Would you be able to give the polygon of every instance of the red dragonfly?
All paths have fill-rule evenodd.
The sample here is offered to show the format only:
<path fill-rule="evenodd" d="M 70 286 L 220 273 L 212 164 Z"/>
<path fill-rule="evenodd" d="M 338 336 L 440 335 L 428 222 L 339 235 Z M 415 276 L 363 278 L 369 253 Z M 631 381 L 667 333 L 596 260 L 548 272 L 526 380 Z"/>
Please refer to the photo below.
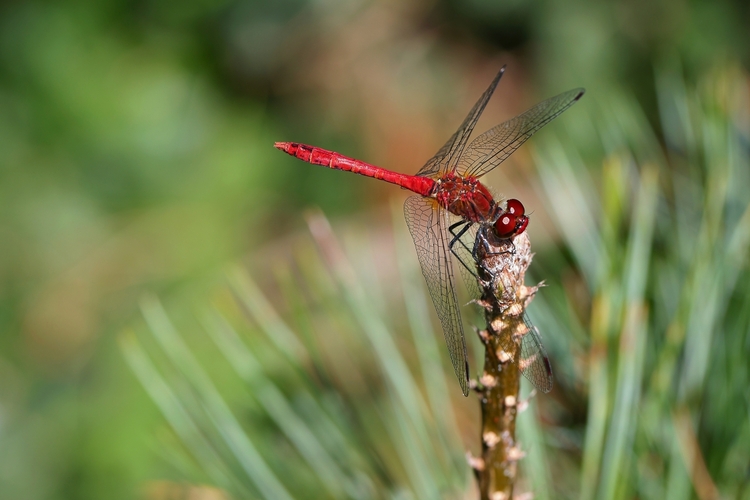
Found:
<path fill-rule="evenodd" d="M 454 283 L 451 253 L 472 275 L 477 276 L 466 256 L 469 245 L 462 238 L 475 232 L 481 238 L 489 234 L 500 239 L 512 238 L 526 230 L 528 221 L 523 204 L 514 198 L 501 203 L 478 179 L 498 166 L 537 131 L 579 100 L 584 93 L 583 89 L 574 89 L 543 101 L 525 112 L 484 132 L 467 145 L 468 139 L 505 71 L 504 65 L 458 129 L 439 151 L 414 175 L 406 175 L 368 164 L 325 149 L 293 142 L 276 142 L 275 147 L 306 162 L 355 173 L 393 183 L 418 194 L 407 199 L 404 208 L 406 221 L 415 244 L 419 262 L 444 332 L 452 363 L 464 395 L 469 393 L 469 371 L 466 345 Z M 552 370 L 538 332 L 525 317 L 530 332 L 523 337 L 520 351 L 522 372 L 537 389 L 548 393 L 552 386 Z M 503 342 L 511 353 L 513 340 L 508 336 Z"/>

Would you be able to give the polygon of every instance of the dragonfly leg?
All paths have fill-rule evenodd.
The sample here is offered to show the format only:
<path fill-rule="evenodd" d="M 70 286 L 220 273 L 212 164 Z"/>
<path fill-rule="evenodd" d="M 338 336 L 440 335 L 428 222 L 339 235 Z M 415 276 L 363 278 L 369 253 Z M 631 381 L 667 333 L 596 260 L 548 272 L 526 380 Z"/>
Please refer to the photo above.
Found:
<path fill-rule="evenodd" d="M 451 252 L 457 259 L 469 272 L 473 276 L 478 279 L 479 278 L 475 270 L 468 264 L 464 260 L 454 248 L 455 243 L 460 244 L 465 250 L 475 256 L 474 250 L 468 248 L 461 238 L 471 227 L 472 223 L 465 221 L 460 221 L 448 227 L 449 231 L 453 237 L 448 245 Z"/>
<path fill-rule="evenodd" d="M 465 243 L 461 238 L 472 225 L 472 223 L 467 221 L 459 221 L 452 225 L 448 228 L 453 237 L 450 242 L 448 246 L 452 248 L 455 243 L 460 243 L 463 248 L 468 252 L 472 252 L 473 250 L 468 248 Z M 458 228 L 461 228 L 461 229 L 457 231 Z M 462 229 L 460 226 L 464 226 Z"/>

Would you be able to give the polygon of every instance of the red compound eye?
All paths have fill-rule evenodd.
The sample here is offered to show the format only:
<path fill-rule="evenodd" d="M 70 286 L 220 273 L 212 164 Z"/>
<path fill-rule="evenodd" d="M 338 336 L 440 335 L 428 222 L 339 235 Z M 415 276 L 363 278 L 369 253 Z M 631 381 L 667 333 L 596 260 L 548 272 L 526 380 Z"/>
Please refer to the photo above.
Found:
<path fill-rule="evenodd" d="M 503 213 L 494 224 L 494 227 L 496 231 L 498 236 L 502 238 L 507 238 L 511 236 L 515 233 L 516 227 L 516 217 L 508 213 Z"/>
<path fill-rule="evenodd" d="M 525 216 L 521 216 L 517 218 L 517 220 L 516 227 L 515 227 L 513 235 L 517 235 L 523 233 L 528 225 L 529 221 L 529 218 Z"/>
<path fill-rule="evenodd" d="M 525 212 L 525 209 L 523 204 L 518 200 L 516 199 L 509 199 L 506 203 L 506 212 L 516 217 L 524 216 Z"/>

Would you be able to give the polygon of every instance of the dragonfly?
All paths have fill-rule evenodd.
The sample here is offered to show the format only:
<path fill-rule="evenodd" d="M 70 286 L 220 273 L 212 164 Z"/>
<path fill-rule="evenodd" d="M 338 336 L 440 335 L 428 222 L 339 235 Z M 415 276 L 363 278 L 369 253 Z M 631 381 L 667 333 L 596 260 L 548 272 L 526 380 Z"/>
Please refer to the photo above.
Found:
<path fill-rule="evenodd" d="M 452 258 L 456 258 L 471 275 L 476 276 L 467 257 L 467 234 L 482 238 L 490 236 L 500 240 L 511 239 L 525 231 L 529 221 L 522 203 L 518 199 L 497 200 L 479 179 L 502 163 L 536 132 L 579 100 L 585 92 L 582 88 L 573 89 L 541 102 L 521 114 L 490 129 L 468 142 L 469 138 L 505 71 L 503 66 L 456 131 L 432 158 L 414 175 L 403 174 L 369 164 L 326 149 L 294 142 L 276 142 L 274 147 L 303 161 L 337 170 L 347 171 L 395 184 L 416 193 L 405 200 L 404 210 L 406 222 L 415 245 L 418 258 L 427 287 L 441 324 L 453 367 L 464 396 L 469 395 L 470 376 L 465 338 L 455 286 Z M 507 352 L 517 352 L 523 362 L 518 364 L 522 373 L 541 392 L 551 391 L 553 377 L 550 363 L 537 329 L 524 317 L 528 330 L 521 340 L 521 349 L 515 350 L 510 333 L 500 341 Z"/>

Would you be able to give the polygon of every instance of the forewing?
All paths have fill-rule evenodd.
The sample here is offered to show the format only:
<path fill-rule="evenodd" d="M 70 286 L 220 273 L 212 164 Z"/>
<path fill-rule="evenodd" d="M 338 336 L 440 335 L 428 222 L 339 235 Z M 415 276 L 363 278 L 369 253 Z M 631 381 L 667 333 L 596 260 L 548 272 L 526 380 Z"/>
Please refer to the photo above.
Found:
<path fill-rule="evenodd" d="M 584 89 L 579 88 L 561 94 L 546 100 L 540 103 L 521 114 L 488 130 L 473 140 L 458 163 L 457 171 L 460 175 L 480 177 L 496 167 L 506 159 L 537 131 L 578 101 L 584 93 Z"/>
<path fill-rule="evenodd" d="M 519 369 L 524 376 L 528 379 L 537 390 L 546 393 L 552 389 L 553 381 L 553 377 L 551 365 L 537 329 L 532 324 L 524 312 L 523 321 L 525 328 L 521 341 L 520 358 L 518 361 Z M 507 335 L 501 339 L 501 343 L 506 352 L 514 352 L 512 335 Z"/>
<path fill-rule="evenodd" d="M 433 178 L 439 177 L 444 171 L 444 164 L 442 163 L 456 138 L 459 132 L 456 132 L 431 159 L 426 162 L 426 164 L 415 174 L 418 176 Z"/>
<path fill-rule="evenodd" d="M 407 199 L 404 206 L 405 218 L 414 242 L 419 262 L 442 327 L 452 363 L 464 395 L 468 395 L 469 387 L 469 371 L 466 346 L 453 279 L 453 275 L 447 236 L 448 232 L 446 227 L 447 217 L 445 211 L 439 208 L 434 200 L 418 196 L 412 196 Z"/>
<path fill-rule="evenodd" d="M 443 146 L 434 157 L 433 157 L 417 172 L 416 176 L 431 177 L 438 177 L 446 172 L 454 170 L 468 140 L 478 120 L 495 90 L 505 70 L 504 65 L 469 113 L 459 128 Z"/>

